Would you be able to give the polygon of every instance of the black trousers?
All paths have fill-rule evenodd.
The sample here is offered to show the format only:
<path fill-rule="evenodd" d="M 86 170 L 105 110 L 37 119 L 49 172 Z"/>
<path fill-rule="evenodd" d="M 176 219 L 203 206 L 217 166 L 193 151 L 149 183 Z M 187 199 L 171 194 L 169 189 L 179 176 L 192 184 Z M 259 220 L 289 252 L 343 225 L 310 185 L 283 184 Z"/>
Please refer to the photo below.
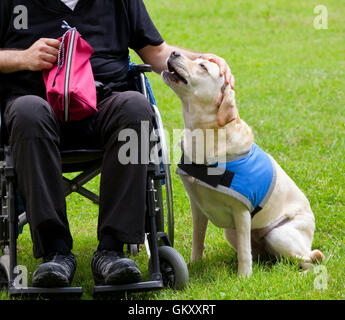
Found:
<path fill-rule="evenodd" d="M 98 106 L 99 110 L 97 115 L 84 120 L 66 123 L 59 123 L 49 103 L 38 96 L 23 96 L 11 99 L 6 103 L 5 116 L 5 121 L 9 134 L 9 143 L 12 148 L 12 157 L 17 179 L 17 186 L 24 203 L 30 228 L 33 245 L 34 256 L 38 258 L 46 255 L 51 252 L 63 249 L 72 250 L 72 239 L 67 218 L 64 191 L 62 177 L 60 150 L 74 148 L 101 148 L 105 149 L 101 173 L 99 218 L 97 234 L 100 241 L 109 244 L 113 239 L 115 243 L 143 243 L 144 239 L 146 184 L 147 163 L 133 164 L 122 164 L 118 157 L 119 149 L 128 142 L 117 139 L 122 129 L 131 129 L 137 133 L 139 145 L 138 152 L 139 160 L 141 152 L 140 138 L 142 121 L 149 125 L 151 131 L 154 113 L 150 104 L 142 94 L 134 91 L 115 92 L 109 97 L 100 102 Z"/>

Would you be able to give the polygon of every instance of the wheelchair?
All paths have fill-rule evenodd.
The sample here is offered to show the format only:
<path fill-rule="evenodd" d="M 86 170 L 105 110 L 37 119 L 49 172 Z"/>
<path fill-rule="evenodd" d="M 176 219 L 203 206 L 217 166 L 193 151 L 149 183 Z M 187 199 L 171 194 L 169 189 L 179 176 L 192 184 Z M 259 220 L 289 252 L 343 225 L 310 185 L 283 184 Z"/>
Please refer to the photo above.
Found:
<path fill-rule="evenodd" d="M 149 258 L 148 268 L 149 274 L 149 281 L 120 285 L 112 285 L 94 286 L 92 293 L 94 297 L 111 294 L 118 295 L 134 292 L 157 290 L 169 287 L 176 289 L 183 289 L 188 282 L 189 277 L 187 266 L 182 256 L 173 248 L 174 240 L 174 223 L 172 190 L 169 160 L 161 117 L 149 82 L 145 74 L 152 71 L 150 65 L 135 65 L 130 62 L 129 77 L 133 80 L 138 91 L 142 93 L 150 102 L 155 112 L 154 129 L 160 148 L 157 161 L 149 163 L 147 173 L 146 202 L 145 245 Z M 41 288 L 35 287 L 26 287 L 17 281 L 21 271 L 17 267 L 17 241 L 23 227 L 27 222 L 25 210 L 16 191 L 15 174 L 11 159 L 11 148 L 7 143 L 6 130 L 1 116 L 0 153 L 0 203 L 1 207 L 0 224 L 0 289 L 6 289 L 10 297 L 31 296 L 39 296 L 51 298 L 57 296 L 70 296 L 81 297 L 84 288 L 78 287 Z M 75 191 L 98 205 L 99 199 L 98 195 L 86 189 L 84 185 L 99 174 L 101 170 L 103 150 L 93 150 L 83 149 L 79 150 L 61 150 L 62 168 L 63 173 L 82 172 L 71 180 L 63 176 L 65 197 Z M 128 252 L 135 256 L 139 250 L 139 244 L 127 244 Z M 96 82 L 97 87 L 104 85 Z"/>

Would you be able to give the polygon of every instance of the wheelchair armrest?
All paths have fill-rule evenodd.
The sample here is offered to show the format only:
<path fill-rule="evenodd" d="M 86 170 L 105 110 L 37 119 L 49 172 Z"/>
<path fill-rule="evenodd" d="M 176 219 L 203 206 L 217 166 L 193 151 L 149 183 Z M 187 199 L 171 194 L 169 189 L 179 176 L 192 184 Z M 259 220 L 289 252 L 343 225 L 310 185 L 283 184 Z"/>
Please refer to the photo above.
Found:
<path fill-rule="evenodd" d="M 152 72 L 152 66 L 148 64 L 140 64 L 138 65 L 134 65 L 134 67 L 135 71 L 140 72 L 144 72 L 142 73 L 148 72 Z"/>
<path fill-rule="evenodd" d="M 147 64 L 141 64 L 135 65 L 137 64 L 132 64 L 128 72 L 128 76 L 131 80 L 132 77 L 132 79 L 137 77 L 141 74 L 145 73 L 146 72 L 152 72 L 152 66 Z"/>

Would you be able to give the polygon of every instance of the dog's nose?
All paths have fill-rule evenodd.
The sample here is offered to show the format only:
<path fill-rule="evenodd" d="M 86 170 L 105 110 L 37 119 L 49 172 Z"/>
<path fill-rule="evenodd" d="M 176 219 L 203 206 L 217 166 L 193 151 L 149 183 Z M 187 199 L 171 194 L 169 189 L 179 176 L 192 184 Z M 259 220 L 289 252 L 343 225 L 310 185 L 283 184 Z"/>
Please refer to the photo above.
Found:
<path fill-rule="evenodd" d="M 179 52 L 175 51 L 174 50 L 171 54 L 171 57 L 176 58 L 181 56 L 181 54 Z"/>

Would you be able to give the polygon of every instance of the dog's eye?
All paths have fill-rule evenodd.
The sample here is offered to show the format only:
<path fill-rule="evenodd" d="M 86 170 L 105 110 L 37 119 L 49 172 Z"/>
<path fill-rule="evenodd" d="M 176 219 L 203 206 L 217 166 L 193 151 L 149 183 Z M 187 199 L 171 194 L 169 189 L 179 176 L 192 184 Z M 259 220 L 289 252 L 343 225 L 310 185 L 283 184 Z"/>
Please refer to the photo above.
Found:
<path fill-rule="evenodd" d="M 204 64 L 199 64 L 201 68 L 207 72 L 208 72 L 208 70 Z"/>

